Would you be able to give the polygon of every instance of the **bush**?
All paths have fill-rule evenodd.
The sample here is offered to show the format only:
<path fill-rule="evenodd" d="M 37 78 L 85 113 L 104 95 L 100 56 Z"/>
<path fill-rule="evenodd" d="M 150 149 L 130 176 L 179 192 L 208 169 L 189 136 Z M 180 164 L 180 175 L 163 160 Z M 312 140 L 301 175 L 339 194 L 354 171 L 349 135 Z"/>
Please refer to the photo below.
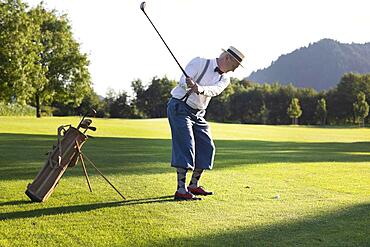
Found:
<path fill-rule="evenodd" d="M 54 107 L 48 106 L 45 106 L 41 107 L 41 116 L 44 117 L 49 117 L 53 116 L 53 113 L 56 109 Z"/>
<path fill-rule="evenodd" d="M 36 111 L 37 110 L 33 107 L 27 105 L 13 104 L 5 104 L 0 102 L 0 116 L 34 116 Z"/>

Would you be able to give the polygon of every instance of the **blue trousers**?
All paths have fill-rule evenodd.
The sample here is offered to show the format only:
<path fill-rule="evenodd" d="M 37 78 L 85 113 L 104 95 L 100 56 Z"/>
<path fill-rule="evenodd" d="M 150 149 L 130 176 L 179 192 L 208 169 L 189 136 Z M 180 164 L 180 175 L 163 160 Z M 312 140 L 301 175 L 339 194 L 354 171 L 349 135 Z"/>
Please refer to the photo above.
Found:
<path fill-rule="evenodd" d="M 171 98 L 168 103 L 167 108 L 167 115 L 171 129 L 172 139 L 172 157 L 171 166 L 174 167 L 194 170 L 195 168 L 202 169 L 212 169 L 215 153 L 215 146 L 211 136 L 208 124 L 204 118 L 205 110 L 199 110 L 193 109 L 180 99 Z"/>

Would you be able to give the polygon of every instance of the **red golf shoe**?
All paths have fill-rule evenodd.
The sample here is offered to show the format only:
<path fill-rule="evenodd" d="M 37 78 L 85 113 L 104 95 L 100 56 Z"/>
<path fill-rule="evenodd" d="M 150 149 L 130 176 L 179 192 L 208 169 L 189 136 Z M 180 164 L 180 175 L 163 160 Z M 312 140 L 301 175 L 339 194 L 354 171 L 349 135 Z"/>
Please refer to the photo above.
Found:
<path fill-rule="evenodd" d="M 207 191 L 201 186 L 194 188 L 188 187 L 188 191 L 195 195 L 201 195 L 205 196 L 209 195 L 213 195 L 213 192 L 209 191 Z"/>
<path fill-rule="evenodd" d="M 174 198 L 176 200 L 201 200 L 201 198 L 197 197 L 193 194 L 189 192 L 183 193 L 176 192 Z"/>

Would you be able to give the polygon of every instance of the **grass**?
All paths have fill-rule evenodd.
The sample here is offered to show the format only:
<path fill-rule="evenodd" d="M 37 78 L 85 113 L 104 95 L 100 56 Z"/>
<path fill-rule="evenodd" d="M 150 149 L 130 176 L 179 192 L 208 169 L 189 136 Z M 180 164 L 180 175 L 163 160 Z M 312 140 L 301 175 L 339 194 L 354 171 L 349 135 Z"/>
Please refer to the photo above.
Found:
<path fill-rule="evenodd" d="M 359 128 L 241 125 L 211 123 L 217 149 L 214 170 L 207 172 L 202 179 L 204 186 L 215 191 L 215 195 L 196 202 L 176 202 L 171 199 L 176 186 L 176 174 L 170 166 L 171 142 L 167 119 L 147 120 L 129 120 L 93 119 L 98 130 L 83 148 L 84 152 L 128 199 L 124 202 L 105 181 L 88 166 L 93 192 L 89 192 L 80 166 L 68 169 L 55 191 L 46 203 L 30 203 L 24 192 L 28 183 L 32 182 L 45 160 L 45 154 L 56 141 L 56 129 L 59 125 L 79 122 L 79 118 L 62 118 L 0 117 L 0 246 L 215 246 L 370 246 L 370 128 Z"/>

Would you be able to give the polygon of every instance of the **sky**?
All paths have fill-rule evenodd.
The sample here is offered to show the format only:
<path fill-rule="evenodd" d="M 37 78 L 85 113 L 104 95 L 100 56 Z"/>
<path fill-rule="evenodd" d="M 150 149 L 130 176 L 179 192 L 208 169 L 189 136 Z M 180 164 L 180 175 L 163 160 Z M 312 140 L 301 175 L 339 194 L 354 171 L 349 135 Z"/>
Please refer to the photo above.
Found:
<path fill-rule="evenodd" d="M 366 0 L 227 0 L 147 0 L 145 10 L 180 63 L 184 67 L 193 57 L 216 58 L 225 49 L 232 45 L 245 54 L 244 68 L 239 67 L 231 76 L 241 79 L 247 76 L 253 71 L 267 67 L 280 56 L 325 38 L 333 39 L 343 43 L 363 43 L 370 42 L 370 16 L 368 12 L 370 8 L 370 1 Z M 68 14 L 74 37 L 81 45 L 81 51 L 88 54 L 90 62 L 89 68 L 94 89 L 100 95 L 105 96 L 108 89 L 131 93 L 131 81 L 141 79 L 145 85 L 149 83 L 154 76 L 178 80 L 181 75 L 181 71 L 148 20 L 140 9 L 141 0 L 44 0 L 44 5 L 49 9 L 55 9 L 60 14 Z M 40 3 L 40 0 L 23 0 L 32 7 Z"/>

